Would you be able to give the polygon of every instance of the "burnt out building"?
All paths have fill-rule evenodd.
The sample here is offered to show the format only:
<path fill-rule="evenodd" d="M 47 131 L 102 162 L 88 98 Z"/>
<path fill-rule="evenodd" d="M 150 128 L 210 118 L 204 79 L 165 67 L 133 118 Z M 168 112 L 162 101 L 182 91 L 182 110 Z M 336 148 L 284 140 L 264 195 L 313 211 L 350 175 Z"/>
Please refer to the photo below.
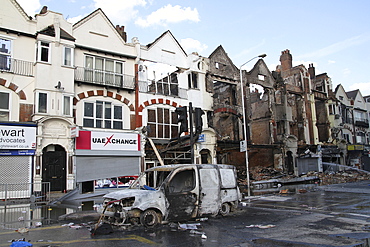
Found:
<path fill-rule="evenodd" d="M 246 98 L 247 102 L 248 129 L 249 135 L 248 142 L 250 167 L 259 166 L 270 167 L 282 169 L 285 173 L 298 175 L 311 171 L 322 171 L 322 161 L 335 162 L 340 152 L 336 145 L 332 144 L 331 131 L 328 108 L 328 99 L 333 96 L 331 89 L 331 81 L 327 74 L 316 75 L 312 64 L 307 68 L 303 65 L 293 66 L 292 56 L 289 50 L 285 50 L 281 53 L 280 60 L 281 64 L 277 66 L 276 71 L 270 72 L 263 60 L 259 60 L 249 72 L 243 71 L 243 75 L 247 78 L 246 85 L 248 89 Z"/>
<path fill-rule="evenodd" d="M 243 140 L 242 121 L 242 104 L 240 90 L 239 70 L 233 63 L 225 51 L 222 46 L 218 46 L 209 57 L 209 68 L 207 72 L 206 79 L 207 91 L 213 94 L 213 112 L 208 114 L 208 118 L 212 124 L 212 127 L 215 131 L 217 142 L 217 146 L 216 155 L 218 163 L 222 163 L 235 165 L 243 171 L 245 167 L 245 153 L 240 151 L 240 141 Z"/>

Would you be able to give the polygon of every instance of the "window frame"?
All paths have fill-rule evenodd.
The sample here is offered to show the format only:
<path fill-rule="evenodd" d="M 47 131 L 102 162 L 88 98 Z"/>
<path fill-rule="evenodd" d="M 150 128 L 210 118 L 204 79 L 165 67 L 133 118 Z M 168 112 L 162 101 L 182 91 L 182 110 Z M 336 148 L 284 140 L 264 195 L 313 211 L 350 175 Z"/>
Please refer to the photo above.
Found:
<path fill-rule="evenodd" d="M 83 121 L 82 123 L 83 127 L 95 128 L 108 129 L 115 129 L 120 130 L 124 129 L 124 104 L 118 104 L 115 102 L 100 100 L 94 101 L 87 101 L 83 102 L 83 112 L 82 117 Z M 92 111 L 92 116 L 86 116 L 86 104 L 92 104 L 91 113 Z M 120 116 L 121 114 L 121 119 L 117 118 L 116 109 L 121 109 Z M 97 108 L 101 105 L 101 111 Z M 89 120 L 93 124 L 87 124 Z M 110 112 L 105 111 L 110 108 Z M 100 111 L 101 115 L 98 115 L 98 111 Z M 107 115 L 109 112 L 109 116 Z M 108 125 L 109 122 L 109 127 Z"/>
<path fill-rule="evenodd" d="M 51 42 L 49 41 L 42 40 L 38 40 L 37 43 L 37 60 L 38 62 L 47 63 L 51 64 Z M 48 53 L 47 54 L 47 61 L 44 61 L 43 58 L 44 57 L 43 54 L 44 49 L 46 49 Z M 49 46 L 45 46 L 45 45 L 43 45 L 47 43 L 48 45 Z"/>
<path fill-rule="evenodd" d="M 0 121 L 10 121 L 10 111 L 12 108 L 11 109 L 12 96 L 10 92 L 4 91 L 0 91 L 0 93 L 3 93 L 8 95 L 8 109 L 4 108 L 1 108 L 1 104 L 0 107 L 0 116 L 4 112 L 6 115 L 7 113 L 7 120 L 3 119 L 1 119 L 1 116 L 0 119 Z M 2 96 L 1 98 L 3 98 Z"/>
<path fill-rule="evenodd" d="M 85 54 L 84 59 L 85 77 L 89 78 L 89 81 L 112 85 L 117 86 L 122 86 L 124 82 L 125 62 L 121 60 L 117 60 L 113 58 L 103 57 L 87 54 Z M 108 68 L 107 63 L 110 63 L 113 62 L 113 66 L 111 66 L 113 69 Z M 97 66 L 97 60 L 102 62 L 101 66 Z M 92 59 L 91 64 L 88 64 L 88 59 Z"/>
<path fill-rule="evenodd" d="M 174 108 L 170 107 L 161 106 L 159 107 L 148 107 L 146 110 L 146 120 L 147 126 L 150 126 L 150 133 L 148 133 L 148 136 L 157 139 L 169 139 L 177 137 L 179 132 L 179 125 L 177 122 L 177 115 Z M 155 111 L 155 121 L 150 121 L 149 116 L 149 111 Z M 168 122 L 166 122 L 165 115 L 165 110 L 168 110 L 169 114 L 168 115 Z M 157 121 L 162 117 L 163 121 L 163 122 Z M 161 113 L 158 112 L 159 108 L 163 112 Z M 168 130 L 168 137 L 166 134 L 166 130 Z M 161 117 L 158 117 L 160 113 Z"/>
<path fill-rule="evenodd" d="M 193 71 L 188 74 L 188 88 L 191 89 L 199 89 L 199 74 Z"/>
<path fill-rule="evenodd" d="M 62 62 L 63 66 L 70 67 L 74 67 L 74 48 L 71 46 L 67 46 L 66 44 L 63 48 L 63 59 L 62 57 L 63 61 Z M 66 61 L 66 56 L 67 52 L 66 54 L 67 49 L 70 49 L 70 64 L 66 63 L 67 59 Z"/>
<path fill-rule="evenodd" d="M 7 53 L 5 52 L 1 52 L 1 49 L 0 52 L 0 56 L 5 58 L 6 60 L 6 62 L 4 64 L 6 63 L 6 67 L 2 67 L 0 63 L 0 70 L 10 70 L 11 68 L 11 63 L 10 59 L 12 58 L 13 50 L 13 42 L 14 38 L 1 35 L 0 34 L 0 39 L 4 40 L 9 42 L 9 48 Z"/>
<path fill-rule="evenodd" d="M 49 94 L 47 92 L 39 91 L 41 92 L 37 92 L 37 103 L 36 110 L 37 108 L 37 113 L 46 114 L 48 113 L 49 105 L 48 107 L 48 102 Z M 44 101 L 46 102 L 41 102 L 40 95 L 42 94 L 46 96 L 46 97 Z M 40 111 L 42 110 L 41 105 L 41 103 L 44 103 L 45 105 L 45 111 Z"/>
<path fill-rule="evenodd" d="M 62 109 L 63 113 L 62 111 L 63 116 L 66 116 L 71 117 L 72 115 L 72 110 L 73 112 L 72 105 L 73 96 L 69 95 L 67 95 L 63 94 L 62 99 Z M 68 98 L 69 100 L 68 107 L 67 109 L 66 106 L 66 101 L 64 101 Z M 68 109 L 69 112 L 67 114 L 66 110 Z"/>

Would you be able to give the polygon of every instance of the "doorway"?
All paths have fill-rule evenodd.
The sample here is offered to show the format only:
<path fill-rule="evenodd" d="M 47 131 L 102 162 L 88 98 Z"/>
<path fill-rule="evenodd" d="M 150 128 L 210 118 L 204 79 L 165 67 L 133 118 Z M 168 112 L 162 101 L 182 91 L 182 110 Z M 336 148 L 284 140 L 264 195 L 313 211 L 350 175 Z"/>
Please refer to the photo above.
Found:
<path fill-rule="evenodd" d="M 63 192 L 66 188 L 66 152 L 64 148 L 59 145 L 49 145 L 43 149 L 42 166 L 42 182 L 50 182 L 50 187 L 51 191 L 59 191 Z"/>

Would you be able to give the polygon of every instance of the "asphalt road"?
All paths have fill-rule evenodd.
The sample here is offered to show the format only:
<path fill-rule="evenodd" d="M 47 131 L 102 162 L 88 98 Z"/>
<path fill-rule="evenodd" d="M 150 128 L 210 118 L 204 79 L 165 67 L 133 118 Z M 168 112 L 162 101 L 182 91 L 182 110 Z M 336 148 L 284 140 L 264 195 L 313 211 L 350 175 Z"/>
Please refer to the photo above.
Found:
<path fill-rule="evenodd" d="M 293 189 L 284 194 L 278 194 L 261 196 L 245 199 L 237 210 L 227 217 L 220 217 L 210 218 L 204 221 L 185 222 L 188 227 L 197 227 L 197 230 L 181 229 L 178 223 L 172 223 L 150 230 L 139 227 L 124 229 L 116 229 L 112 234 L 91 236 L 89 229 L 87 225 L 80 226 L 76 224 L 71 227 L 64 224 L 69 222 L 63 222 L 30 229 L 28 233 L 19 233 L 12 230 L 1 229 L 0 234 L 0 246 L 10 246 L 10 240 L 24 238 L 31 241 L 34 246 L 111 246 L 200 246 L 288 246 L 367 246 L 363 244 L 370 238 L 370 181 L 362 181 L 364 182 L 324 186 L 311 187 L 303 190 Z"/>

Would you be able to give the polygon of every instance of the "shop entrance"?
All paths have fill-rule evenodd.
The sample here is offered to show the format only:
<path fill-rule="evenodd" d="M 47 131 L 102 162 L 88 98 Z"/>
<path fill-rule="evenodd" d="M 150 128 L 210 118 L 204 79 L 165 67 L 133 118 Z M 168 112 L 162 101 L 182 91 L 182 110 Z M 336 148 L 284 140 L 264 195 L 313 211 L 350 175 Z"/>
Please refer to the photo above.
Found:
<path fill-rule="evenodd" d="M 62 146 L 56 145 L 49 145 L 43 149 L 42 166 L 42 182 L 50 182 L 51 191 L 62 191 L 66 190 L 66 152 Z"/>

